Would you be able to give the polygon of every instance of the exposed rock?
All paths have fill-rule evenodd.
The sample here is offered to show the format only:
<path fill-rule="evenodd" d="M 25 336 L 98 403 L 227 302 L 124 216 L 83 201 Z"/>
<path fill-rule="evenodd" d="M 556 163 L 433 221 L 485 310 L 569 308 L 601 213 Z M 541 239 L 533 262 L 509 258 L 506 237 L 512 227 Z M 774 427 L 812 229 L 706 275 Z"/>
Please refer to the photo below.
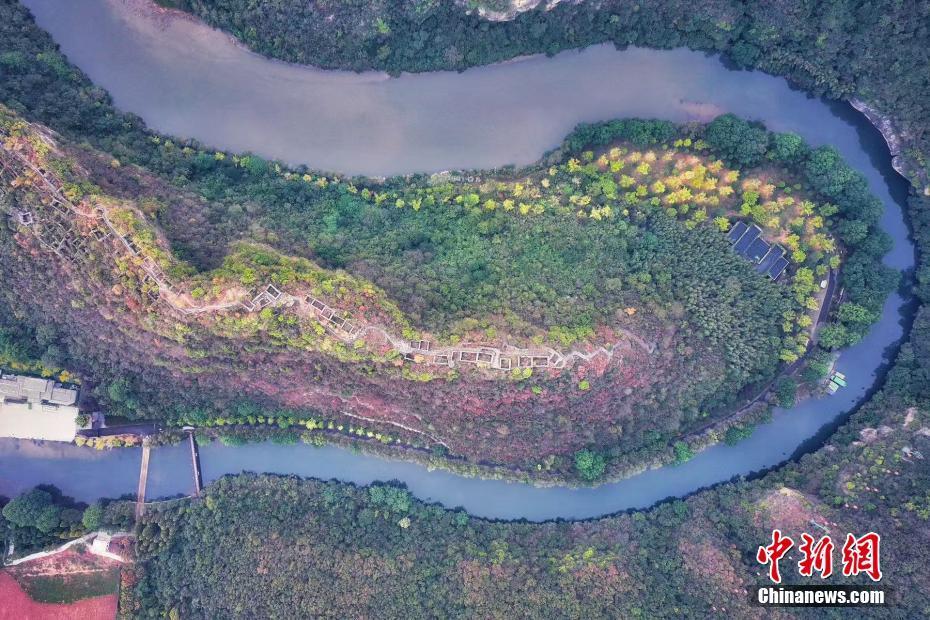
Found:
<path fill-rule="evenodd" d="M 863 441 L 868 444 L 873 443 L 878 437 L 878 431 L 873 428 L 865 428 L 859 431 L 860 436 Z"/>
<path fill-rule="evenodd" d="M 782 487 L 777 490 L 772 490 L 757 502 L 756 506 L 762 510 L 762 520 L 758 523 L 765 527 L 780 528 L 783 532 L 796 535 L 810 529 L 811 520 L 823 523 L 828 521 L 825 516 L 827 510 L 816 499 L 792 488 Z"/>
<path fill-rule="evenodd" d="M 891 119 L 883 115 L 877 110 L 861 100 L 855 99 L 850 99 L 849 103 L 855 109 L 861 113 L 877 128 L 884 138 L 892 156 L 892 166 L 897 172 L 910 181 L 918 184 L 918 179 L 924 180 L 920 169 L 907 160 L 904 153 L 904 145 L 908 137 L 898 130 Z M 930 195 L 930 184 L 924 187 L 925 195 Z"/>
<path fill-rule="evenodd" d="M 468 0 L 458 0 L 459 3 L 469 9 L 473 4 L 477 4 L 477 11 L 479 16 L 490 21 L 510 21 L 520 14 L 535 9 L 541 5 L 548 11 L 566 0 L 509 0 L 509 6 L 504 10 L 496 10 L 487 7 L 485 2 L 480 2 L 474 3 Z M 570 0 L 577 3 L 584 0 Z"/>

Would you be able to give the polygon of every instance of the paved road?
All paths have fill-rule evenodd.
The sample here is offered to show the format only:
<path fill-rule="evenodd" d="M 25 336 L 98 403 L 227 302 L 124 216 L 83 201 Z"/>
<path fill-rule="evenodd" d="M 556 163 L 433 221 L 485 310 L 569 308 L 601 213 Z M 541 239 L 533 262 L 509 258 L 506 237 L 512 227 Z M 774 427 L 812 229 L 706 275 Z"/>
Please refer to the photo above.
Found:
<path fill-rule="evenodd" d="M 164 429 L 158 423 L 152 422 L 143 422 L 109 427 L 95 429 L 82 429 L 77 434 L 87 437 L 98 437 L 129 434 L 144 437 L 155 434 Z"/>

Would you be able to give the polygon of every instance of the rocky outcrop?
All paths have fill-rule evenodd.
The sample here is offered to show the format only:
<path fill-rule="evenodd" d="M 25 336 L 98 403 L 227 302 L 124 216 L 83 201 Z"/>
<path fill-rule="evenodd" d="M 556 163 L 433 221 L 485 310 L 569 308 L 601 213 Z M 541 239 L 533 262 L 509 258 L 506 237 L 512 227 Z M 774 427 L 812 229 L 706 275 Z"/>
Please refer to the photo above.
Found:
<path fill-rule="evenodd" d="M 930 187 L 920 168 L 908 160 L 905 153 L 908 136 L 896 127 L 893 121 L 868 104 L 858 99 L 851 99 L 849 102 L 852 107 L 861 113 L 879 130 L 887 144 L 892 158 L 892 166 L 901 175 L 918 186 L 923 185 L 924 194 L 930 196 Z"/>
<path fill-rule="evenodd" d="M 459 4 L 470 10 L 477 4 L 476 10 L 480 17 L 489 21 L 510 21 L 520 14 L 535 9 L 541 5 L 548 11 L 565 1 L 578 3 L 584 0 L 510 0 L 506 2 L 496 2 L 490 3 L 482 1 L 476 3 L 469 0 L 457 0 Z M 495 7 L 506 5 L 506 8 L 492 8 L 487 5 L 491 4 Z"/>

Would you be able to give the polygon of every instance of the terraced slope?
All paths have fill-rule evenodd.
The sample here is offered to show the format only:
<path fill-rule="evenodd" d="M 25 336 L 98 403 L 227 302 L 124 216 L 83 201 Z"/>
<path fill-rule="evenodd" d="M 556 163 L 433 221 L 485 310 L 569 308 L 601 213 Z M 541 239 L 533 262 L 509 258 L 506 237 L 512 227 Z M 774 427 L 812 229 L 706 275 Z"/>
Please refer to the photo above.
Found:
<path fill-rule="evenodd" d="M 573 454 L 585 447 L 611 448 L 616 469 L 669 449 L 667 445 L 725 415 L 767 386 L 781 361 L 792 362 L 806 351 L 823 298 L 813 278 L 839 266 L 841 253 L 833 229 L 844 214 L 814 194 L 805 180 L 770 162 L 744 174 L 714 158 L 701 127 L 678 128 L 668 123 L 629 121 L 582 129 L 543 165 L 476 179 L 444 175 L 421 180 L 349 180 L 296 171 L 249 156 L 214 153 L 152 137 L 164 152 L 176 152 L 202 170 L 201 198 L 99 152 L 76 149 L 40 126 L 25 124 L 6 112 L 3 154 L 9 223 L 4 270 L 18 296 L 9 302 L 18 315 L 57 317 L 70 359 L 103 384 L 98 392 L 114 411 L 176 423 L 219 426 L 264 423 L 341 431 L 392 444 L 438 449 L 448 454 L 558 474 L 574 470 Z M 742 220 L 758 222 L 795 262 L 777 283 L 731 249 L 724 232 Z M 225 196 L 208 201 L 217 175 L 241 177 L 252 191 L 244 209 Z"/>

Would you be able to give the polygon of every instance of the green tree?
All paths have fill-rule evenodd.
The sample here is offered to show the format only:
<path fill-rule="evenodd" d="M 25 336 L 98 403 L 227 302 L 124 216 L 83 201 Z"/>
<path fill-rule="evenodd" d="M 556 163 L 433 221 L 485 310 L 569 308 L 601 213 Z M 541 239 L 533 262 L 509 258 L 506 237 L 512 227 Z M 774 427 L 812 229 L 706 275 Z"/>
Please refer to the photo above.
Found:
<path fill-rule="evenodd" d="M 775 395 L 779 406 L 785 408 L 789 408 L 795 405 L 797 397 L 797 383 L 792 377 L 784 377 L 777 382 L 775 389 Z"/>
<path fill-rule="evenodd" d="M 46 491 L 39 489 L 33 489 L 10 501 L 3 509 L 2 514 L 8 521 L 20 527 L 35 527 L 45 534 L 54 530 L 59 526 L 60 520 L 61 508 L 55 504 L 52 495 Z"/>
<path fill-rule="evenodd" d="M 102 504 L 95 502 L 87 507 L 84 511 L 82 517 L 82 525 L 89 531 L 95 531 L 100 527 L 104 512 Z"/>
<path fill-rule="evenodd" d="M 874 322 L 877 318 L 875 314 L 859 304 L 851 303 L 846 302 L 839 307 L 837 314 L 837 318 L 844 324 L 852 324 L 869 325 Z"/>
<path fill-rule="evenodd" d="M 772 144 L 770 154 L 775 161 L 785 164 L 798 164 L 808 156 L 810 149 L 799 134 L 790 133 L 774 133 L 772 136 Z"/>
<path fill-rule="evenodd" d="M 859 244 L 866 239 L 869 231 L 868 223 L 860 220 L 844 220 L 838 224 L 838 231 L 841 238 L 846 245 L 854 246 Z"/>
<path fill-rule="evenodd" d="M 110 399 L 115 403 L 126 403 L 131 397 L 131 386 L 128 380 L 124 378 L 119 378 L 110 383 L 107 389 L 107 393 Z"/>
<path fill-rule="evenodd" d="M 246 441 L 243 437 L 239 435 L 221 434 L 218 438 L 221 443 L 225 446 L 229 446 L 231 447 L 244 445 Z"/>
<path fill-rule="evenodd" d="M 732 114 L 726 114 L 716 118 L 707 126 L 705 134 L 707 142 L 730 162 L 745 167 L 752 167 L 760 163 L 768 147 L 768 133 L 761 125 L 743 120 Z"/>
<path fill-rule="evenodd" d="M 673 446 L 675 457 L 674 464 L 681 464 L 693 458 L 695 453 L 691 447 L 686 443 L 682 441 L 677 441 Z"/>
<path fill-rule="evenodd" d="M 800 377 L 805 381 L 811 383 L 816 382 L 826 377 L 832 365 L 833 359 L 831 355 L 824 350 L 818 350 L 810 355 Z"/>
<path fill-rule="evenodd" d="M 585 481 L 592 482 L 598 479 L 603 475 L 606 468 L 606 460 L 604 456 L 598 452 L 588 449 L 583 449 L 575 452 L 575 468 L 580 477 Z"/>
<path fill-rule="evenodd" d="M 821 328 L 819 334 L 819 344 L 823 347 L 829 350 L 834 350 L 845 346 L 849 343 L 850 336 L 846 326 L 840 323 L 830 323 Z"/>
<path fill-rule="evenodd" d="M 735 445 L 752 435 L 754 427 L 750 425 L 736 425 L 727 429 L 724 435 L 723 442 L 728 445 Z"/>

